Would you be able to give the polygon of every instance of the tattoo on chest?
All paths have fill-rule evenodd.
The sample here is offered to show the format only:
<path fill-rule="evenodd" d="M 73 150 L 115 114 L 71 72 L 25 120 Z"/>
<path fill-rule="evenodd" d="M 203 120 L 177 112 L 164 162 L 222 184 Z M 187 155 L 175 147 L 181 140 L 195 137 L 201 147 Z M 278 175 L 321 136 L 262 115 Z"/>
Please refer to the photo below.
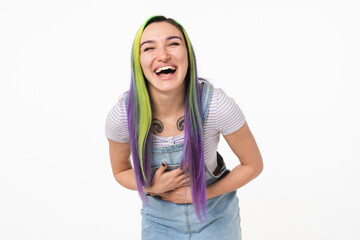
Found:
<path fill-rule="evenodd" d="M 164 128 L 163 124 L 159 119 L 153 118 L 152 121 L 152 125 L 151 123 L 152 128 L 152 132 L 160 133 L 163 132 Z"/>
<path fill-rule="evenodd" d="M 164 124 L 158 119 L 157 118 L 153 118 L 152 120 L 151 127 L 151 131 L 154 133 L 159 133 L 163 132 L 164 128 Z M 183 131 L 184 129 L 184 116 L 181 116 L 177 121 L 176 126 L 179 131 Z"/>
<path fill-rule="evenodd" d="M 184 115 L 182 116 L 177 120 L 177 125 L 176 123 L 177 128 L 179 131 L 183 131 L 184 129 Z"/>

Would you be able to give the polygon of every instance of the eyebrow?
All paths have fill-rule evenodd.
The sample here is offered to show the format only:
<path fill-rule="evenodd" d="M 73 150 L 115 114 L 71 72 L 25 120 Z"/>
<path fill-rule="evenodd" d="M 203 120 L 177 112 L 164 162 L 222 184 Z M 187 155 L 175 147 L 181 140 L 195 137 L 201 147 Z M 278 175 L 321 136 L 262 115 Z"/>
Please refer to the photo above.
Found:
<path fill-rule="evenodd" d="M 178 36 L 170 36 L 166 38 L 167 41 L 173 39 L 177 39 L 182 40 L 182 38 Z M 142 46 L 143 45 L 149 43 L 153 43 L 156 41 L 152 40 L 149 40 L 145 41 L 140 44 L 140 49 Z"/>

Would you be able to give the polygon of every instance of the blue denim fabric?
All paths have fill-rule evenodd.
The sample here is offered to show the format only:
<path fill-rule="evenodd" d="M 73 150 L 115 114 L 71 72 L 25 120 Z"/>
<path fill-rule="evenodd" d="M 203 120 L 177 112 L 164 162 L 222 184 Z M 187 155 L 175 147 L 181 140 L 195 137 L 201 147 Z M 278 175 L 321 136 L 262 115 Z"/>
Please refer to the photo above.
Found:
<path fill-rule="evenodd" d="M 142 218 L 142 240 L 177 240 L 183 239 L 200 240 L 204 239 L 209 240 L 241 240 L 241 234 L 239 208 L 238 200 L 236 190 L 207 200 L 207 219 L 202 224 L 198 219 L 192 204 L 177 204 L 163 200 L 158 196 L 147 196 L 148 206 L 144 204 L 141 210 Z M 166 162 L 168 166 L 166 170 L 173 170 L 180 166 L 182 157 L 183 147 L 183 143 L 162 147 L 152 146 L 152 175 L 160 167 L 162 162 Z M 212 93 L 212 87 L 209 83 L 205 82 L 203 90 L 202 101 L 203 105 L 202 112 L 204 117 L 203 122 L 204 124 L 210 102 Z M 217 181 L 227 170 L 224 163 L 219 174 L 215 177 L 205 166 L 206 176 L 206 182 L 207 186 Z"/>

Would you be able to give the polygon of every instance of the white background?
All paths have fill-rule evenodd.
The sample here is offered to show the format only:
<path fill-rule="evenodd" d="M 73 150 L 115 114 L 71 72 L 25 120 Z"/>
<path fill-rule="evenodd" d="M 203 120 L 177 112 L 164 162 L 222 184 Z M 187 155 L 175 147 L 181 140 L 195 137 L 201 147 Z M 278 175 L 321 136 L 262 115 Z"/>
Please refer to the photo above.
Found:
<path fill-rule="evenodd" d="M 360 239 L 359 183 L 360 159 L 359 115 L 360 17 L 360 4 L 357 0 L 247 1 L 92 1 L 2 1 L 0 5 L 0 240 L 25 239 L 140 239 L 140 213 L 141 203 L 137 193 L 121 187 L 112 176 L 104 127 L 106 115 L 121 94 L 128 89 L 130 80 L 130 49 L 136 30 L 150 15 L 161 14 L 176 19 L 185 27 L 193 44 L 198 61 L 199 73 L 236 100 L 245 114 L 263 155 L 264 171 L 257 179 L 238 190 L 244 240 Z M 222 140 L 219 149 L 229 166 L 235 166 L 238 161 Z"/>

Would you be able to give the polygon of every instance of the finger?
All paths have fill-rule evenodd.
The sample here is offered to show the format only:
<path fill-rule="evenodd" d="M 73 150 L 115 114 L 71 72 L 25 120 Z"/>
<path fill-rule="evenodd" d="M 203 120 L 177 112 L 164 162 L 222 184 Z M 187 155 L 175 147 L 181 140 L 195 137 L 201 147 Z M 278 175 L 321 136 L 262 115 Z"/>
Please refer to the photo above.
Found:
<path fill-rule="evenodd" d="M 179 183 L 176 188 L 177 189 L 178 189 L 191 186 L 191 182 L 184 180 L 180 182 Z"/>
<path fill-rule="evenodd" d="M 182 184 L 186 186 L 190 186 L 191 184 L 192 183 L 188 180 L 184 180 Z"/>
<path fill-rule="evenodd" d="M 167 200 L 168 199 L 168 195 L 166 194 L 161 194 L 160 196 L 163 200 Z"/>
<path fill-rule="evenodd" d="M 181 186 L 180 186 L 172 191 L 173 193 L 173 195 L 178 195 L 183 193 L 184 191 L 185 193 L 185 186 L 183 185 Z"/>
<path fill-rule="evenodd" d="M 176 176 L 175 175 L 175 180 L 180 181 L 181 181 L 187 177 L 183 172 L 182 174 L 180 174 Z"/>
<path fill-rule="evenodd" d="M 178 168 L 176 168 L 173 172 L 177 174 L 178 175 L 186 173 L 185 172 L 185 170 L 180 168 L 179 166 Z"/>
<path fill-rule="evenodd" d="M 180 184 L 186 183 L 190 183 L 190 176 L 181 175 L 183 176 L 179 176 L 177 179 L 177 182 Z"/>
<path fill-rule="evenodd" d="M 177 176 L 177 178 L 178 181 L 183 181 L 185 179 L 190 179 L 190 178 L 189 174 L 183 173 Z"/>
<path fill-rule="evenodd" d="M 162 175 L 166 169 L 167 167 L 167 163 L 166 162 L 162 162 L 162 164 L 158 169 L 155 174 Z"/>

